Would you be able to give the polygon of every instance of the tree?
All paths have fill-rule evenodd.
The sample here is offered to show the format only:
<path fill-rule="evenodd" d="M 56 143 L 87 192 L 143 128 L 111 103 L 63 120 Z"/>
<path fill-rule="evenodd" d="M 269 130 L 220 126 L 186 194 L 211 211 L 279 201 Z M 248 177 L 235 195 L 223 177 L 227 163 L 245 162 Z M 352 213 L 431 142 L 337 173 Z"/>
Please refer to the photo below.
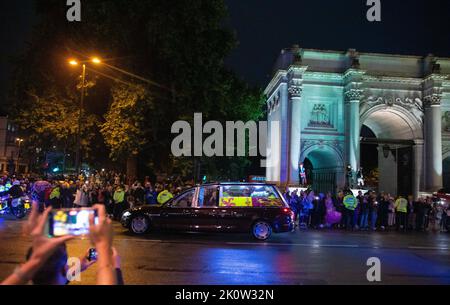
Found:
<path fill-rule="evenodd" d="M 145 88 L 139 85 L 131 86 L 119 84 L 112 89 L 112 102 L 108 112 L 105 115 L 105 121 L 101 126 L 101 132 L 107 145 L 111 149 L 110 157 L 114 160 L 123 159 L 127 159 L 127 176 L 137 178 L 136 158 L 143 146 L 147 142 L 146 133 L 147 129 L 145 125 L 146 121 L 144 114 L 145 110 L 153 107 L 153 100 L 148 95 Z"/>
<path fill-rule="evenodd" d="M 28 155 L 33 157 L 36 151 L 41 151 L 45 152 L 57 147 L 64 151 L 64 159 L 67 151 L 74 151 L 76 143 L 75 138 L 78 132 L 78 127 L 79 111 L 73 111 L 76 104 L 76 99 L 70 96 L 62 96 L 55 90 L 51 89 L 41 97 L 31 90 L 28 94 L 33 102 L 29 104 L 28 108 L 24 111 L 18 112 L 15 121 L 22 130 L 26 131 L 28 140 L 27 145 Z M 82 121 L 83 125 L 82 134 L 82 149 L 87 156 L 92 147 L 89 145 L 91 140 L 95 135 L 95 129 L 98 122 L 97 118 L 93 115 L 88 114 L 84 112 Z"/>
<path fill-rule="evenodd" d="M 103 138 L 113 159 L 125 162 L 129 155 L 136 157 L 140 168 L 171 174 L 183 162 L 176 162 L 170 154 L 171 133 L 170 128 L 173 122 L 193 117 L 194 112 L 202 112 L 205 119 L 230 120 L 247 120 L 261 117 L 261 92 L 251 88 L 224 67 L 224 60 L 236 44 L 234 33 L 222 25 L 227 12 L 223 0 L 180 0 L 176 1 L 158 0 L 92 0 L 83 4 L 83 22 L 68 23 L 65 17 L 66 6 L 60 0 L 49 0 L 37 6 L 41 20 L 27 50 L 17 61 L 16 84 L 13 96 L 16 105 L 23 104 L 21 111 L 28 111 L 32 102 L 23 93 L 33 90 L 39 97 L 47 99 L 47 88 L 52 87 L 59 96 L 64 96 L 67 86 L 74 88 L 77 71 L 72 71 L 67 66 L 67 58 L 73 56 L 86 60 L 91 53 L 113 60 L 107 62 L 152 81 L 139 83 L 127 77 L 126 81 L 136 83 L 128 87 L 112 83 L 101 75 L 107 75 L 124 80 L 124 75 L 103 66 L 96 67 L 101 73 L 94 88 L 89 90 L 90 95 L 85 99 L 86 111 L 102 118 L 101 133 L 97 129 L 93 139 Z M 89 70 L 91 77 L 96 75 L 95 71 Z M 92 141 L 90 145 L 99 145 L 98 141 Z"/>

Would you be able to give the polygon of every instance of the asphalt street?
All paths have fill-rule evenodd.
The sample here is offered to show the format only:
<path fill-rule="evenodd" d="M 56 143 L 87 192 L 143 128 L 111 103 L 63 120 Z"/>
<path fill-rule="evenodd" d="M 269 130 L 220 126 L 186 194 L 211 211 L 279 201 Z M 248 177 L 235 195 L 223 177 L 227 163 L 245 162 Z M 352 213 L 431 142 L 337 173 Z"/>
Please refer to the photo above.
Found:
<path fill-rule="evenodd" d="M 115 246 L 121 255 L 124 279 L 127 284 L 173 284 L 177 285 L 192 284 L 258 284 L 371 284 L 366 278 L 368 257 L 378 257 L 381 262 L 381 284 L 450 284 L 450 234 L 438 233 L 355 232 L 304 230 L 290 233 L 276 234 L 267 242 L 254 241 L 248 234 L 152 233 L 143 237 L 132 235 L 115 222 Z M 21 234 L 22 221 L 0 216 L 0 279 L 4 279 L 18 264 L 23 262 L 26 251 L 30 244 L 29 239 Z M 81 256 L 90 246 L 87 239 L 78 239 L 68 242 L 69 256 Z M 82 273 L 81 280 L 72 284 L 95 284 L 96 265 Z"/>

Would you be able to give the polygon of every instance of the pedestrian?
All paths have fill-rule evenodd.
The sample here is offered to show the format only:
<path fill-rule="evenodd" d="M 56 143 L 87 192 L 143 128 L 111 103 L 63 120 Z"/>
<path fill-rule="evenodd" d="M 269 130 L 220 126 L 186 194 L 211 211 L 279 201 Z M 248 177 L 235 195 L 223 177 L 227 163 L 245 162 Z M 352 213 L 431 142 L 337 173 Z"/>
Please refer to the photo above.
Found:
<path fill-rule="evenodd" d="M 407 221 L 407 229 L 409 230 L 413 230 L 415 229 L 415 225 L 416 219 L 415 221 L 416 215 L 416 213 L 414 209 L 415 203 L 414 199 L 413 201 L 413 196 L 409 195 L 411 196 L 408 196 L 408 201 L 407 214 L 408 212 Z"/>
<path fill-rule="evenodd" d="M 113 195 L 114 207 L 113 213 L 114 219 L 119 220 L 121 220 L 120 219 L 125 208 L 125 187 L 122 185 L 118 185 L 115 190 Z"/>
<path fill-rule="evenodd" d="M 85 183 L 84 183 L 81 181 L 79 181 L 78 186 L 78 188 L 76 192 L 74 203 L 75 206 L 80 208 L 85 207 L 87 207 L 89 203 L 89 198 L 87 182 Z"/>
<path fill-rule="evenodd" d="M 313 208 L 314 193 L 312 190 L 308 190 L 307 192 L 306 190 L 304 197 L 302 201 L 302 207 L 300 218 L 300 222 L 299 227 L 302 228 L 307 229 L 310 224 L 310 218 L 311 212 Z"/>
<path fill-rule="evenodd" d="M 388 227 L 391 227 L 395 225 L 395 203 L 393 198 L 389 195 L 388 196 Z"/>
<path fill-rule="evenodd" d="M 325 195 L 321 193 L 320 192 L 319 196 L 315 197 L 314 203 L 313 218 L 314 218 L 313 222 L 313 226 L 316 228 L 323 228 L 324 226 L 324 219 L 326 214 L 325 199 Z"/>
<path fill-rule="evenodd" d="M 345 228 L 348 230 L 353 230 L 355 227 L 355 210 L 357 206 L 357 200 L 356 198 L 351 191 L 347 190 L 346 193 L 345 197 L 343 198 L 343 202 L 345 209 L 346 220 L 345 224 Z"/>
<path fill-rule="evenodd" d="M 104 198 L 104 202 L 106 209 L 107 213 L 111 216 L 113 216 L 114 212 L 113 192 L 113 188 L 109 181 L 107 183 L 103 190 Z"/>
<path fill-rule="evenodd" d="M 51 191 L 49 195 L 49 200 L 50 206 L 54 207 L 55 208 L 61 208 L 62 204 L 61 203 L 61 189 L 59 184 L 57 183 L 59 182 L 55 182 Z"/>
<path fill-rule="evenodd" d="M 290 208 L 294 214 L 294 223 L 296 223 L 298 218 L 297 216 L 299 213 L 298 209 L 298 205 L 299 197 L 297 193 L 298 191 L 297 189 L 293 191 L 289 201 L 288 202 Z"/>
<path fill-rule="evenodd" d="M 398 196 L 397 200 L 396 200 L 394 205 L 395 209 L 396 221 L 396 231 L 401 230 L 405 231 L 406 229 L 407 216 L 408 208 L 408 202 L 404 197 L 400 196 Z"/>
<path fill-rule="evenodd" d="M 147 182 L 145 188 L 145 203 L 150 205 L 157 204 L 157 193 L 150 182 Z"/>
<path fill-rule="evenodd" d="M 423 231 L 424 229 L 425 209 L 425 203 L 423 198 L 421 196 L 416 203 L 414 209 L 416 216 L 416 222 L 415 227 L 416 231 Z"/>
<path fill-rule="evenodd" d="M 325 225 L 329 228 L 333 227 L 335 224 L 339 224 L 341 220 L 342 216 L 342 214 L 336 210 L 335 206 L 333 202 L 333 199 L 330 192 L 328 192 L 325 199 L 326 214 L 325 219 Z"/>
<path fill-rule="evenodd" d="M 158 204 L 163 204 L 167 202 L 168 201 L 173 198 L 173 194 L 168 190 L 168 186 L 165 184 L 164 183 L 163 190 L 158 194 L 157 199 Z"/>
<path fill-rule="evenodd" d="M 285 197 L 286 202 L 290 202 L 291 198 L 291 194 L 289 189 L 287 187 L 286 190 L 284 194 L 284 199 Z"/>
<path fill-rule="evenodd" d="M 424 208 L 424 229 L 426 232 L 429 228 L 430 219 L 430 215 L 432 210 L 432 201 L 430 197 L 427 197 L 425 201 Z"/>
<path fill-rule="evenodd" d="M 373 193 L 371 193 L 369 197 L 369 206 L 370 218 L 370 222 L 371 230 L 374 231 L 377 229 L 378 210 L 378 206 L 379 204 L 377 200 L 376 195 Z"/>
<path fill-rule="evenodd" d="M 359 225 L 361 230 L 368 230 L 368 222 L 370 206 L 369 205 L 369 194 L 367 193 L 360 197 L 360 202 L 359 200 L 360 206 L 359 204 L 360 216 L 360 221 Z"/>
<path fill-rule="evenodd" d="M 132 186 L 130 194 L 133 198 L 135 205 L 141 205 L 145 203 L 145 189 L 144 189 L 139 181 L 135 181 L 133 185 Z"/>

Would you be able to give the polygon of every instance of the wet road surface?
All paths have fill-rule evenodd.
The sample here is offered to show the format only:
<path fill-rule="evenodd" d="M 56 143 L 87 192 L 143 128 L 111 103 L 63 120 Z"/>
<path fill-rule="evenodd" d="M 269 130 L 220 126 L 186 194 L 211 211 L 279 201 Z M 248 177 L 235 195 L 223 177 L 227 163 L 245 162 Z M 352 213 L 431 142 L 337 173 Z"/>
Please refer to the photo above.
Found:
<path fill-rule="evenodd" d="M 267 242 L 254 241 L 248 234 L 161 233 L 153 233 L 143 237 L 132 235 L 115 222 L 115 246 L 121 255 L 124 280 L 129 284 L 257 284 L 372 284 L 367 281 L 366 274 L 369 268 L 366 264 L 368 257 L 378 257 L 381 261 L 381 284 L 450 284 L 450 233 L 440 233 L 354 232 L 305 230 L 275 235 Z M 4 279 L 18 264 L 23 262 L 26 251 L 30 244 L 29 239 L 21 235 L 21 221 L 0 216 L 0 279 Z M 69 256 L 82 256 L 90 246 L 88 240 L 77 239 L 68 243 Z M 81 281 L 72 284 L 95 284 L 96 265 L 82 273 Z"/>

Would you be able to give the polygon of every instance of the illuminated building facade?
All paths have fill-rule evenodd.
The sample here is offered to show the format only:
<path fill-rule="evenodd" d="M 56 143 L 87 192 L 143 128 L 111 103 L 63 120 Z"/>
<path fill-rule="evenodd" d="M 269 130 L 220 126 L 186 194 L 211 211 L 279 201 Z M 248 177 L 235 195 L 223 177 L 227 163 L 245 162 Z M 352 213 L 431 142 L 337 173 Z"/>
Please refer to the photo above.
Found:
<path fill-rule="evenodd" d="M 275 64 L 274 75 L 266 89 L 269 127 L 267 148 L 268 166 L 266 172 L 267 180 L 283 185 L 299 185 L 299 163 L 309 164 L 309 173 L 315 189 L 332 191 L 353 183 L 346 175 L 346 168 L 349 164 L 356 171 L 364 163 L 376 162 L 378 190 L 395 194 L 418 194 L 423 191 L 435 191 L 443 186 L 449 186 L 450 162 L 450 58 L 441 58 L 430 55 L 425 57 L 367 53 L 360 53 L 351 49 L 345 52 L 304 49 L 295 46 L 282 50 Z M 366 154 L 361 147 L 372 147 L 376 152 L 372 154 Z M 272 128 L 273 120 L 279 123 L 279 129 Z"/>
<path fill-rule="evenodd" d="M 18 135 L 18 131 L 16 126 L 5 116 L 0 116 L 0 174 L 7 172 L 9 173 L 13 173 L 18 171 L 20 173 L 24 173 L 28 171 L 28 165 L 25 159 L 21 156 L 19 156 L 20 152 L 20 145 L 17 140 Z"/>

